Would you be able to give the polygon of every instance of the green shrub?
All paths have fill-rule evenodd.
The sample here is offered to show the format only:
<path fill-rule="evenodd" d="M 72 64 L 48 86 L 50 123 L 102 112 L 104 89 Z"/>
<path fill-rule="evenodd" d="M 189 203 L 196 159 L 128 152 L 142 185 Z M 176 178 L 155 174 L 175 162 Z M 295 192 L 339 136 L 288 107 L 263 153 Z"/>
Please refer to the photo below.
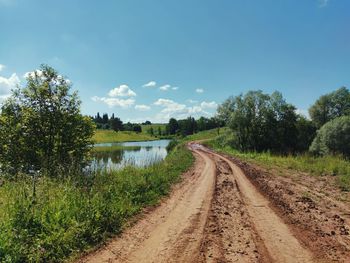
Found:
<path fill-rule="evenodd" d="M 309 150 L 313 153 L 318 155 L 337 154 L 342 154 L 347 157 L 350 157 L 350 116 L 344 116 L 331 120 L 321 127 L 311 145 Z"/>

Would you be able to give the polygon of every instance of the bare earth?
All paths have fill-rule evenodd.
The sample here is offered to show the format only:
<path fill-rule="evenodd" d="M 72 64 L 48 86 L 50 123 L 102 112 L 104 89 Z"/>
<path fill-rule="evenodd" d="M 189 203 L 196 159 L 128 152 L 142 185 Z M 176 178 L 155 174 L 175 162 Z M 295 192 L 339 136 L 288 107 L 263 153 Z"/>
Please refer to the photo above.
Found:
<path fill-rule="evenodd" d="M 279 262 L 350 262 L 350 253 L 349 222 L 350 210 L 348 205 L 340 199 L 341 193 L 325 185 L 319 185 L 307 175 L 276 176 L 273 171 L 269 171 L 214 152 L 196 143 L 188 145 L 196 157 L 195 167 L 183 175 L 183 181 L 175 186 L 170 196 L 162 201 L 159 206 L 143 214 L 139 220 L 120 235 L 98 250 L 82 258 L 77 262 Z"/>

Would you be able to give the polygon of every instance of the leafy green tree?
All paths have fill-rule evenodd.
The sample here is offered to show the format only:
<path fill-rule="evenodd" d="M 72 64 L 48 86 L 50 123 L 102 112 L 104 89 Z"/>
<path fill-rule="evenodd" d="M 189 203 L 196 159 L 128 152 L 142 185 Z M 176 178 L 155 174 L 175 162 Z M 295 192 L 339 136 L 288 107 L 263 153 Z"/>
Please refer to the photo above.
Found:
<path fill-rule="evenodd" d="M 53 68 L 46 65 L 42 65 L 40 70 L 34 72 L 28 76 L 26 87 L 17 89 L 1 108 L 0 121 L 0 143 L 1 147 L 0 160 L 2 170 L 13 173 L 22 172 L 27 172 L 31 170 L 41 170 L 42 172 L 51 176 L 57 175 L 59 170 L 67 170 L 73 168 L 80 168 L 86 164 L 92 143 L 91 138 L 94 131 L 94 124 L 88 116 L 83 116 L 80 112 L 80 101 L 76 92 L 70 93 L 71 83 L 56 72 Z"/>
<path fill-rule="evenodd" d="M 318 130 L 317 135 L 313 141 L 310 147 L 310 152 L 318 155 L 337 154 L 342 154 L 347 157 L 350 157 L 350 116 L 343 116 L 334 119 L 328 122 L 324 125 Z"/>
<path fill-rule="evenodd" d="M 233 131 L 235 140 L 233 146 L 241 150 L 246 150 L 261 151 L 270 150 L 284 153 L 296 151 L 295 145 L 297 140 L 298 132 L 296 125 L 298 115 L 295 112 L 295 107 L 284 100 L 281 93 L 275 92 L 270 95 L 262 93 L 262 91 L 249 91 L 244 95 L 240 95 L 235 97 L 231 97 L 218 107 L 218 118 L 222 120 L 226 120 L 226 124 Z"/>
<path fill-rule="evenodd" d="M 179 129 L 179 125 L 178 121 L 174 118 L 170 118 L 169 122 L 167 126 L 168 133 L 171 135 L 177 134 L 176 133 Z"/>
<path fill-rule="evenodd" d="M 350 114 L 350 92 L 346 87 L 342 87 L 337 90 L 328 94 L 322 96 L 310 107 L 309 112 L 311 118 L 314 122 L 318 129 L 319 128 L 326 123 L 331 120 L 338 117 L 346 115 L 349 116 Z"/>
<path fill-rule="evenodd" d="M 118 131 L 124 130 L 123 129 L 123 122 L 119 119 L 121 118 L 115 117 L 114 118 L 114 114 L 113 114 L 109 121 L 111 129 L 117 132 Z"/>

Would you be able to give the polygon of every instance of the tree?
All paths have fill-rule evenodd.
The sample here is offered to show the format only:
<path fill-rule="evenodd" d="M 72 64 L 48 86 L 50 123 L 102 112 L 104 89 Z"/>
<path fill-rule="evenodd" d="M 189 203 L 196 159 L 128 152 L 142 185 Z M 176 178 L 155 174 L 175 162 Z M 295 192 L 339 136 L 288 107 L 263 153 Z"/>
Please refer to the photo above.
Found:
<path fill-rule="evenodd" d="M 347 157 L 350 157 L 350 116 L 343 116 L 334 119 L 328 122 L 324 125 L 318 130 L 317 135 L 313 141 L 310 147 L 310 152 L 318 155 L 337 154 L 342 154 Z"/>
<path fill-rule="evenodd" d="M 114 118 L 114 114 L 113 114 L 109 122 L 110 122 L 110 126 L 112 130 L 117 131 L 115 132 L 123 130 L 123 122 L 119 119 L 121 118 L 115 117 Z"/>
<path fill-rule="evenodd" d="M 169 121 L 168 126 L 167 124 L 167 129 L 170 135 L 175 135 L 179 128 L 179 125 L 177 120 L 173 118 L 172 117 Z"/>
<path fill-rule="evenodd" d="M 284 100 L 281 93 L 275 92 L 270 95 L 262 93 L 262 91 L 249 91 L 244 96 L 240 95 L 235 97 L 231 97 L 218 107 L 218 118 L 222 120 L 226 120 L 226 125 L 233 131 L 235 140 L 233 146 L 241 150 L 246 150 L 261 151 L 270 150 L 284 153 L 291 152 L 296 150 L 295 145 L 298 133 L 296 125 L 297 119 L 297 115 L 295 112 L 295 107 Z"/>
<path fill-rule="evenodd" d="M 162 134 L 161 128 L 162 127 L 158 126 L 158 135 L 161 136 Z"/>
<path fill-rule="evenodd" d="M 142 132 L 142 128 L 141 125 L 138 124 L 134 124 L 133 127 L 133 131 L 134 131 L 138 133 Z"/>
<path fill-rule="evenodd" d="M 153 127 L 149 127 L 151 128 L 147 130 L 147 133 L 151 135 L 152 137 L 154 135 L 154 131 Z"/>
<path fill-rule="evenodd" d="M 342 87 L 337 90 L 328 94 L 322 96 L 310 107 L 309 112 L 311 118 L 314 122 L 317 128 L 319 128 L 329 121 L 335 118 L 346 115 L 349 116 L 350 114 L 350 92 L 346 87 Z"/>
<path fill-rule="evenodd" d="M 2 107 L 0 117 L 0 143 L 1 147 L 0 156 L 1 169 L 7 172 L 14 174 L 18 172 L 27 172 L 31 170 L 41 170 L 42 172 L 51 176 L 57 175 L 59 170 L 68 170 L 72 168 L 82 168 L 86 163 L 92 143 L 91 138 L 94 131 L 94 125 L 89 117 L 81 115 L 80 110 L 80 101 L 76 92 L 70 93 L 71 83 L 56 72 L 53 68 L 43 64 L 40 69 L 30 74 L 27 79 L 26 87 L 15 90 L 10 98 L 6 101 Z"/>

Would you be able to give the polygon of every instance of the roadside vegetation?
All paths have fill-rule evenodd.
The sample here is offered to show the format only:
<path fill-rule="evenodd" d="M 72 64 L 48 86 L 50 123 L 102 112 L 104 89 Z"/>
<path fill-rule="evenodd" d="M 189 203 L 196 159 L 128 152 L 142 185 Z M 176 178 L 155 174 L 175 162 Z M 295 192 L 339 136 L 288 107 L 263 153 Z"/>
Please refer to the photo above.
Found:
<path fill-rule="evenodd" d="M 337 176 L 338 183 L 342 190 L 350 191 L 350 165 L 349 161 L 350 153 L 350 93 L 347 88 L 343 87 L 335 91 L 320 97 L 309 110 L 311 118 L 310 120 L 298 114 L 295 107 L 285 101 L 280 93 L 265 94 L 260 91 L 251 91 L 246 94 L 228 98 L 218 109 L 218 116 L 228 127 L 224 134 L 216 137 L 205 143 L 211 147 L 225 153 L 233 155 L 245 160 L 253 162 L 265 167 L 275 166 L 309 173 L 316 176 L 329 175 Z"/>
<path fill-rule="evenodd" d="M 63 180 L 56 180 L 46 177 L 37 178 L 35 196 L 33 192 L 33 181 L 29 178 L 24 176 L 21 180 L 11 181 L 4 181 L 0 189 L 0 258 L 6 262 L 60 262 L 64 259 L 79 253 L 101 242 L 112 235 L 118 233 L 129 218 L 139 212 L 143 207 L 156 204 L 162 196 L 166 195 L 170 189 L 171 185 L 179 180 L 181 174 L 189 168 L 193 161 L 192 154 L 183 146 L 179 146 L 168 155 L 165 161 L 146 168 L 138 169 L 131 166 L 119 171 L 101 171 L 85 176 L 78 174 L 70 176 Z"/>
<path fill-rule="evenodd" d="M 30 74 L 27 80 L 27 87 L 19 88 L 2 106 L 0 117 L 1 148 L 0 157 L 0 262 L 61 262 L 65 259 L 70 258 L 100 243 L 107 238 L 120 232 L 128 219 L 147 206 L 156 204 L 170 189 L 172 184 L 180 179 L 180 175 L 193 164 L 193 155 L 181 144 L 173 148 L 164 161 L 143 168 L 127 167 L 121 170 L 89 170 L 85 168 L 91 152 L 92 135 L 95 130 L 93 120 L 80 114 L 80 102 L 76 93 L 70 93 L 70 84 L 52 68 L 44 65 L 41 69 Z M 130 137 L 122 140 L 154 138 L 142 133 L 124 131 L 117 131 Z M 109 140 L 107 133 L 118 133 L 110 130 L 96 133 L 100 141 Z"/>

